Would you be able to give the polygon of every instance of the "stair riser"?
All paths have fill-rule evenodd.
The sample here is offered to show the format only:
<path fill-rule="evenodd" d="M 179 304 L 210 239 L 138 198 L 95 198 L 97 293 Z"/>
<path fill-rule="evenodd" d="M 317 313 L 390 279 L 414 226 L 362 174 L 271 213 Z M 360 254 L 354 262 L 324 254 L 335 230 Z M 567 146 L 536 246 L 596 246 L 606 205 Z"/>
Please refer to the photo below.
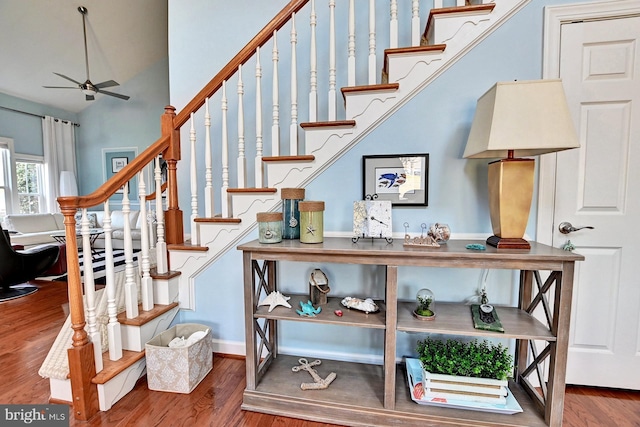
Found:
<path fill-rule="evenodd" d="M 359 129 L 366 126 L 366 124 L 361 122 L 360 118 L 368 109 L 380 109 L 384 112 L 387 108 L 388 103 L 396 104 L 397 94 L 397 90 L 391 90 L 387 91 L 377 91 L 369 93 L 349 93 L 345 95 L 345 112 L 347 119 L 352 119 L 357 121 Z"/>
<path fill-rule="evenodd" d="M 437 15 L 432 19 L 434 20 L 427 35 L 429 44 L 448 44 L 454 39 L 466 39 L 473 32 L 478 34 L 485 30 L 487 25 L 491 19 L 490 17 L 491 11 L 486 11 L 484 15 L 474 12 L 463 14 L 457 14 Z"/>
<path fill-rule="evenodd" d="M 71 382 L 69 379 L 63 380 L 53 378 L 49 378 L 50 394 L 52 400 L 72 402 L 73 400 L 72 395 Z"/>
<path fill-rule="evenodd" d="M 153 295 L 155 304 L 168 305 L 174 302 L 178 302 L 179 292 L 179 277 L 175 277 L 167 280 L 163 279 L 154 279 L 153 286 Z"/>
<path fill-rule="evenodd" d="M 167 329 L 178 312 L 179 308 L 176 307 L 171 310 L 141 326 L 121 325 L 122 335 L 123 349 L 126 350 L 139 352 L 144 350 L 146 342 L 163 331 Z"/>
<path fill-rule="evenodd" d="M 117 375 L 105 384 L 101 384 L 97 385 L 99 401 L 99 406 L 101 411 L 108 411 L 113 405 L 130 391 L 133 389 L 138 379 L 144 375 L 146 371 L 146 360 L 143 358 Z"/>

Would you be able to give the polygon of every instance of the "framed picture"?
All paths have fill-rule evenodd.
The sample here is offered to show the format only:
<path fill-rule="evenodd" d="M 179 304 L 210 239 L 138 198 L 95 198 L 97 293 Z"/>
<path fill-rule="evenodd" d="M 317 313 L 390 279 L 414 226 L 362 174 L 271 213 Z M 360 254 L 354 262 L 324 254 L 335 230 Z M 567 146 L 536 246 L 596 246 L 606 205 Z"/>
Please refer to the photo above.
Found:
<path fill-rule="evenodd" d="M 421 154 L 381 155 L 363 156 L 363 200 L 368 195 L 378 194 L 378 200 L 390 200 L 393 206 L 428 206 L 428 176 L 429 154 L 423 153 Z"/>
<path fill-rule="evenodd" d="M 112 173 L 116 173 L 123 169 L 128 163 L 129 159 L 128 157 L 112 157 L 111 161 L 112 165 L 112 167 L 111 165 Z"/>
<path fill-rule="evenodd" d="M 103 177 L 105 182 L 115 174 L 122 170 L 125 166 L 137 156 L 138 152 L 137 147 L 122 147 L 120 148 L 106 148 L 102 149 L 103 161 Z M 137 177 L 135 177 L 129 181 L 128 194 L 132 197 L 137 197 Z M 116 194 L 123 195 L 125 190 L 125 185 L 116 191 Z"/>

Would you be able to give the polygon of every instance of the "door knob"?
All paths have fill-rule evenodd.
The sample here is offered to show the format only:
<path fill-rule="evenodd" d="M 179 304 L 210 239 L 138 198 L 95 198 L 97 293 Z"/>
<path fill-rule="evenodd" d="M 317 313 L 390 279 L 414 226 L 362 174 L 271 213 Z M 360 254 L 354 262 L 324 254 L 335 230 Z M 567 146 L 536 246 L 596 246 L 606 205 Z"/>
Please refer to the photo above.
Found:
<path fill-rule="evenodd" d="M 594 229 L 594 227 L 590 226 L 575 227 L 569 222 L 563 222 L 559 224 L 559 231 L 563 234 L 567 234 L 583 229 Z"/>

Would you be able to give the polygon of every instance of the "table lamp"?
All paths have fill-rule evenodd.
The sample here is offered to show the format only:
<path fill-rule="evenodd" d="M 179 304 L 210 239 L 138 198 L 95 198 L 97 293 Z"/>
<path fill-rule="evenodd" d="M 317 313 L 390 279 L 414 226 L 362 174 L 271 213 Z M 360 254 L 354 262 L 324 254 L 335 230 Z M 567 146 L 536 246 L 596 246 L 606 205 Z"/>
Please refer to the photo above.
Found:
<path fill-rule="evenodd" d="M 463 158 L 502 158 L 489 164 L 488 175 L 490 215 L 494 235 L 487 240 L 487 244 L 499 248 L 530 249 L 530 244 L 523 237 L 525 233 L 532 201 L 534 181 L 534 160 L 526 157 L 580 147 L 570 114 L 561 81 L 557 79 L 544 80 L 499 82 L 478 99 L 477 106 Z"/>

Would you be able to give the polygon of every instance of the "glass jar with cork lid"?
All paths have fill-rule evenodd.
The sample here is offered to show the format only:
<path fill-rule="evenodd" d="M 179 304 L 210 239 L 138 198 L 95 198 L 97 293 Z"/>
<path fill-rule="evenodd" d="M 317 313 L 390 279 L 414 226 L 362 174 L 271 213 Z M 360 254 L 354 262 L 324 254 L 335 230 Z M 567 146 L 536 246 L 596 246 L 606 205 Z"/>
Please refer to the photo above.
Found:
<path fill-rule="evenodd" d="M 323 242 L 323 234 L 324 230 L 323 219 L 323 215 L 325 204 L 323 201 L 302 201 L 299 203 L 300 217 L 300 241 L 303 243 L 319 243 Z"/>

